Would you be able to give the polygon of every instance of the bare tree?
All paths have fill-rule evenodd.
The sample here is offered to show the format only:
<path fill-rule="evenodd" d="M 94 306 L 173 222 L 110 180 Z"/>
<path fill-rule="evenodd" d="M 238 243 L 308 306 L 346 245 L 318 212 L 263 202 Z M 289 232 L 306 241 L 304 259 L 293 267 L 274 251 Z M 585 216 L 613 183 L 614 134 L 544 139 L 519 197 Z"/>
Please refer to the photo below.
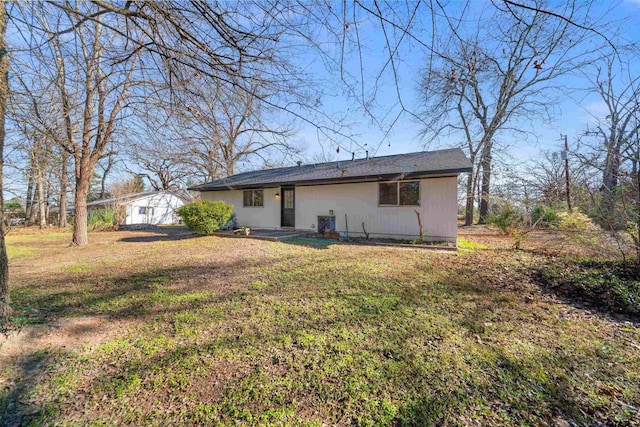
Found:
<path fill-rule="evenodd" d="M 25 222 L 27 223 L 30 221 L 34 198 L 34 179 L 33 174 L 28 171 L 25 173 L 27 181 L 27 188 L 25 200 Z"/>
<path fill-rule="evenodd" d="M 596 117 L 597 125 L 587 130 L 585 134 L 586 139 L 596 139 L 598 157 L 604 160 L 599 166 L 602 170 L 601 193 L 602 193 L 600 210 L 610 215 L 609 220 L 613 220 L 615 216 L 617 194 L 621 165 L 626 152 L 631 148 L 631 153 L 626 154 L 627 161 L 632 161 L 635 155 L 635 148 L 634 143 L 639 129 L 640 123 L 637 119 L 640 112 L 640 106 L 637 101 L 640 96 L 640 76 L 634 76 L 630 73 L 628 65 L 620 64 L 616 57 L 612 55 L 606 57 L 601 64 L 595 67 L 595 78 L 590 78 L 589 74 L 585 75 L 591 82 L 593 91 L 605 106 L 606 110 L 606 117 Z"/>
<path fill-rule="evenodd" d="M 427 66 L 421 85 L 425 108 L 423 113 L 426 137 L 438 137 L 446 134 L 459 135 L 474 165 L 474 171 L 467 181 L 467 194 L 466 225 L 471 224 L 473 212 L 473 197 L 476 185 L 480 185 L 480 221 L 483 222 L 488 212 L 494 150 L 500 147 L 499 137 L 522 134 L 526 129 L 526 123 L 535 120 L 549 120 L 557 98 L 564 89 L 557 84 L 557 78 L 576 70 L 590 60 L 590 52 L 581 45 L 589 34 L 585 31 L 537 10 L 516 14 L 510 9 L 499 9 L 490 12 L 490 18 L 477 22 L 471 32 L 451 24 L 447 29 L 449 35 L 442 38 L 437 56 Z M 580 13 L 575 3 L 565 8 L 565 15 L 573 17 Z"/>
<path fill-rule="evenodd" d="M 525 167 L 529 172 L 520 173 L 520 179 L 525 180 L 529 183 L 531 190 L 530 198 L 534 202 L 552 205 L 566 202 L 566 185 L 565 164 L 560 149 L 559 145 L 556 151 L 543 151 L 541 158 L 528 162 Z M 570 147 L 568 154 L 570 165 L 570 183 L 572 190 L 577 189 L 580 194 L 581 189 L 591 185 L 593 178 L 592 168 L 583 162 L 583 158 L 578 152 L 578 147 Z M 578 201 L 579 205 L 583 201 Z"/>
<path fill-rule="evenodd" d="M 96 9 L 85 10 L 67 3 L 63 4 L 52 2 L 54 6 L 79 16 L 79 21 L 85 23 L 114 15 L 122 17 L 129 23 L 119 34 L 147 53 L 166 70 L 163 75 L 172 90 L 193 78 L 205 78 L 218 88 L 224 87 L 234 97 L 250 96 L 252 105 L 262 111 L 273 110 L 313 127 L 325 138 L 337 142 L 336 137 L 361 147 L 344 126 L 345 116 L 336 113 L 328 114 L 323 110 L 323 96 L 328 92 L 335 96 L 336 84 L 330 84 L 325 76 L 310 77 L 309 64 L 298 62 L 297 58 L 311 53 L 319 63 L 324 63 L 331 74 L 339 73 L 340 79 L 349 86 L 347 91 L 351 93 L 356 85 L 347 75 L 352 76 L 343 65 L 351 47 L 347 46 L 347 38 L 354 45 L 361 64 L 364 58 L 358 29 L 364 14 L 368 21 L 388 23 L 388 34 L 395 32 L 394 25 L 406 30 L 413 27 L 416 10 L 409 4 L 401 13 L 390 4 L 371 10 L 359 1 L 341 11 L 331 5 L 299 2 L 284 2 L 279 0 L 236 2 L 184 2 L 130 1 L 122 4 L 91 0 Z M 370 104 L 371 98 L 363 92 L 359 102 Z M 392 64 L 396 62 L 394 47 L 388 46 Z M 330 52 L 343 51 L 337 60 Z M 398 42 L 411 38 L 400 35 Z M 381 69 L 390 69 L 388 60 Z M 368 79 L 359 79 L 364 87 Z M 73 31 L 72 26 L 59 32 Z M 379 80 L 371 91 L 375 93 Z M 388 21 L 393 15 L 397 22 Z M 327 49 L 332 45 L 339 49 Z M 229 161 L 234 156 L 229 152 Z"/>
<path fill-rule="evenodd" d="M 169 71 L 165 74 L 170 85 L 190 79 L 192 71 L 219 84 L 232 85 L 236 91 L 256 95 L 256 101 L 263 107 L 274 108 L 315 127 L 322 135 L 339 147 L 342 139 L 356 145 L 363 155 L 365 148 L 344 131 L 344 120 L 333 117 L 322 111 L 322 98 L 326 91 L 335 91 L 335 84 L 328 88 L 308 78 L 304 67 L 297 66 L 289 59 L 303 52 L 314 51 L 329 73 L 338 76 L 347 94 L 355 99 L 376 126 L 386 131 L 384 140 L 402 114 L 415 115 L 408 109 L 399 85 L 402 46 L 415 44 L 430 57 L 441 57 L 442 46 L 434 44 L 435 29 L 425 33 L 422 29 L 435 25 L 437 20 L 445 20 L 450 31 L 455 34 L 462 21 L 468 22 L 469 3 L 453 9 L 461 16 L 456 20 L 449 17 L 447 8 L 438 2 L 396 3 L 345 3 L 337 7 L 321 3 L 269 1 L 234 3 L 131 1 L 122 5 L 93 0 L 97 10 L 90 14 L 66 4 L 57 6 L 82 17 L 85 22 L 111 14 L 125 17 L 129 25 L 123 34 L 134 44 L 147 51 Z M 490 8 L 499 12 L 510 21 L 530 25 L 534 15 L 536 21 L 543 20 L 566 36 L 561 44 L 573 44 L 570 30 L 588 32 L 602 36 L 578 10 L 577 3 L 584 3 L 587 11 L 589 0 L 572 2 L 569 6 L 550 8 L 540 2 L 526 4 L 503 0 L 490 3 Z M 380 64 L 372 67 L 367 57 L 364 27 L 375 27 L 383 36 L 385 53 Z M 376 98 L 384 96 L 380 89 L 386 84 L 385 75 L 391 78 L 393 102 L 384 102 L 395 107 L 376 108 Z M 491 149 L 483 151 L 482 159 L 487 171 L 483 180 L 485 191 L 490 185 Z M 543 61 L 556 46 L 542 47 L 548 40 L 540 40 L 539 53 L 530 65 L 537 60 Z M 254 84 L 257 77 L 266 82 L 270 95 L 255 92 Z M 566 63 L 568 58 L 561 53 L 554 58 L 558 64 Z M 523 29 L 515 26 L 511 30 L 518 32 Z M 377 149 L 372 146 L 370 151 L 373 155 Z M 127 31 L 138 30 L 134 36 Z"/>
<path fill-rule="evenodd" d="M 29 155 L 29 166 L 28 171 L 31 175 L 30 182 L 34 182 L 35 188 L 32 198 L 29 203 L 30 207 L 28 219 L 32 222 L 37 216 L 40 228 L 46 227 L 47 223 L 46 207 L 48 199 L 46 195 L 46 190 L 49 186 L 48 182 L 48 173 L 53 155 L 52 148 L 53 145 L 51 139 L 45 134 L 39 133 L 37 129 L 30 128 L 28 124 L 28 119 L 24 118 L 22 122 L 23 148 Z M 35 204 L 37 209 L 33 208 Z"/>
<path fill-rule="evenodd" d="M 194 77 L 181 98 L 175 113 L 182 128 L 176 131 L 185 139 L 184 151 L 185 159 L 196 169 L 207 173 L 206 179 L 211 180 L 235 174 L 237 164 L 241 161 L 259 160 L 264 164 L 275 151 L 279 151 L 279 157 L 284 158 L 299 151 L 290 141 L 292 131 L 288 125 L 278 125 L 275 120 L 271 120 L 264 107 L 259 101 L 260 93 L 270 89 L 257 79 L 248 92 L 236 89 L 234 85 L 228 85 L 206 79 L 199 79 Z"/>
<path fill-rule="evenodd" d="M 183 180 L 187 177 L 193 174 L 186 165 L 181 154 L 174 153 L 160 142 L 156 145 L 152 147 L 146 145 L 142 147 L 138 147 L 132 158 L 136 166 L 141 169 L 140 175 L 146 177 L 153 189 L 159 191 L 179 188 Z"/>
<path fill-rule="evenodd" d="M 100 16 L 86 23 L 76 14 L 68 14 L 66 18 L 73 29 L 71 35 L 65 33 L 64 37 L 72 37 L 73 42 L 63 41 L 58 29 L 61 18 L 51 24 L 46 20 L 41 21 L 53 49 L 57 73 L 55 83 L 60 99 L 65 132 L 60 144 L 74 158 L 75 186 L 75 218 L 72 245 L 83 245 L 87 243 L 87 196 L 96 165 L 106 155 L 105 151 L 111 142 L 116 127 L 126 106 L 128 92 L 132 84 L 140 52 L 127 50 L 125 45 L 112 32 L 106 33 Z M 118 25 L 113 22 L 108 22 L 107 26 Z M 90 7 L 87 13 L 91 13 Z"/>
<path fill-rule="evenodd" d="M 51 95 L 51 80 L 40 74 L 20 73 L 19 67 L 21 63 L 16 63 L 11 71 L 15 77 L 15 84 L 9 98 L 10 105 L 8 111 L 8 117 L 13 125 L 13 131 L 21 136 L 13 141 L 17 148 L 26 155 L 26 172 L 29 176 L 28 180 L 26 213 L 28 223 L 33 223 L 38 217 L 40 228 L 45 227 L 48 216 L 47 211 L 49 198 L 47 190 L 51 188 L 51 171 L 55 166 L 55 150 L 59 136 L 59 110 L 57 106 L 58 99 Z M 36 204 L 38 209 L 33 209 Z"/>
<path fill-rule="evenodd" d="M 622 177 L 622 182 L 626 190 L 621 194 L 624 216 L 625 221 L 626 219 L 625 229 L 632 240 L 635 251 L 636 264 L 640 265 L 640 115 L 637 110 L 633 120 L 634 124 L 635 134 L 629 137 L 626 149 L 623 152 L 623 160 L 626 160 L 630 165 L 630 169 Z M 636 92 L 634 96 L 636 100 L 636 105 L 640 100 L 640 94 Z"/>
<path fill-rule="evenodd" d="M 116 160 L 115 156 L 115 152 L 113 149 L 103 154 L 100 161 L 96 165 L 96 169 L 101 169 L 101 171 L 97 172 L 100 178 L 100 191 L 97 199 L 102 199 L 106 197 L 107 191 L 107 182 L 109 174 L 112 170 L 115 164 Z"/>
<path fill-rule="evenodd" d="M 61 165 L 60 169 L 59 182 L 60 188 L 58 201 L 59 215 L 59 220 L 58 224 L 59 228 L 65 228 L 68 226 L 67 209 L 68 176 L 68 168 L 69 156 L 65 149 L 60 149 Z"/>
<path fill-rule="evenodd" d="M 143 176 L 147 179 L 152 188 L 156 190 L 167 190 L 184 186 L 187 177 L 198 175 L 198 171 L 189 160 L 189 149 L 182 135 L 184 133 L 183 122 L 172 118 L 175 105 L 154 94 L 156 96 L 147 99 L 147 106 L 153 106 L 137 113 L 141 123 L 135 130 L 128 133 L 127 144 L 134 148 L 130 152 L 129 172 Z M 161 92 L 169 97 L 170 91 Z"/>
<path fill-rule="evenodd" d="M 5 133 L 5 117 L 7 100 L 9 91 L 8 80 L 8 68 L 7 45 L 6 40 L 7 20 L 6 3 L 3 2 L 0 6 L 0 328 L 4 329 L 4 327 L 11 311 L 10 305 L 8 260 L 6 248 L 5 237 L 4 205 L 3 182 L 4 153 Z"/>

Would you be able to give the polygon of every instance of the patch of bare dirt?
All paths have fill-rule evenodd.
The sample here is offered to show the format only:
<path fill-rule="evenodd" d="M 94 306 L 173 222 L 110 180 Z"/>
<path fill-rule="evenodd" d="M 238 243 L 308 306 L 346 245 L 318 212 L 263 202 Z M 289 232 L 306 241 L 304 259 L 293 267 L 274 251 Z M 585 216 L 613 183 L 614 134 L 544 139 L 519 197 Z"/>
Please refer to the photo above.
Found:
<path fill-rule="evenodd" d="M 24 326 L 17 330 L 0 337 L 0 369 L 7 359 L 23 356 L 37 351 L 51 349 L 72 349 L 88 343 L 100 343 L 105 339 L 109 321 L 107 316 L 83 316 L 56 320 L 52 323 Z"/>
<path fill-rule="evenodd" d="M 84 316 L 80 317 L 58 319 L 48 324 L 29 325 L 0 336 L 0 397 L 0 407 L 4 407 L 0 415 L 0 424 L 8 426 L 20 426 L 30 416 L 29 412 L 28 392 L 45 373 L 47 367 L 53 356 L 79 349 L 86 345 L 96 345 L 104 342 L 127 326 L 133 326 L 130 321 L 126 324 L 121 321 L 115 322 L 107 316 Z"/>

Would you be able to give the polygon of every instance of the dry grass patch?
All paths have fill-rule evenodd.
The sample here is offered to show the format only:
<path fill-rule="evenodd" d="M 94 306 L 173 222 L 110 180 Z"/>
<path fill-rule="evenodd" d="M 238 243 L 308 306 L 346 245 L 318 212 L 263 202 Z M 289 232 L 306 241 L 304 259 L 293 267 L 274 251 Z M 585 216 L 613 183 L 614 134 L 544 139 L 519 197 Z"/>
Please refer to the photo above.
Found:
<path fill-rule="evenodd" d="M 568 422 L 575 424 L 637 424 L 640 401 L 640 332 L 632 325 L 589 313 L 544 294 L 529 276 L 544 259 L 534 253 L 493 249 L 487 237 L 465 253 L 439 253 L 420 250 L 331 244 L 314 247 L 301 240 L 284 243 L 205 237 L 181 240 L 141 239 L 150 233 L 95 233 L 88 248 L 69 248 L 55 238 L 45 244 L 18 236 L 9 244 L 35 248 L 39 254 L 13 260 L 13 299 L 25 322 L 46 324 L 61 318 L 103 316 L 119 328 L 115 336 L 101 333 L 69 348 L 50 348 L 30 374 L 4 370 L 3 418 L 4 423 L 122 425 L 528 425 Z M 22 356 L 23 361 L 41 354 L 36 350 Z"/>

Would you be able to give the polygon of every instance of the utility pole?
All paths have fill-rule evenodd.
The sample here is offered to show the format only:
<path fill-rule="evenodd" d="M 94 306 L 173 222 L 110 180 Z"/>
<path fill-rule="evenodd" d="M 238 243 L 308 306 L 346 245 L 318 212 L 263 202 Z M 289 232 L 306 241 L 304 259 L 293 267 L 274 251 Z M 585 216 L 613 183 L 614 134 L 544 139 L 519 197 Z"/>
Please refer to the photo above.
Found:
<path fill-rule="evenodd" d="M 569 212 L 572 212 L 571 196 L 570 191 L 570 180 L 569 171 L 568 148 L 568 139 L 567 135 L 561 135 L 561 139 L 564 139 L 564 150 L 562 153 L 562 157 L 565 162 L 565 167 L 566 189 L 566 194 L 567 204 Z"/>

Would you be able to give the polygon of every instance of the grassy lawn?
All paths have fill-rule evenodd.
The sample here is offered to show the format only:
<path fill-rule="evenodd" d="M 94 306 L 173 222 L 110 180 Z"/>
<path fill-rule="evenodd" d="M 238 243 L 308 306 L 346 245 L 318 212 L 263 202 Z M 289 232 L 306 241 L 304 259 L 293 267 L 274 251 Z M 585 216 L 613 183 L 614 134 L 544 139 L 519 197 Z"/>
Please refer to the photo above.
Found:
<path fill-rule="evenodd" d="M 548 259 L 534 252 L 505 250 L 469 239 L 466 250 L 457 253 L 297 241 L 276 243 L 254 240 L 205 237 L 178 240 L 156 239 L 149 233 L 91 233 L 89 247 L 69 248 L 70 234 L 8 235 L 13 305 L 25 329 L 15 339 L 46 344 L 28 346 L 16 341 L 0 348 L 1 364 L 0 425 L 356 425 L 373 426 L 396 425 L 640 425 L 640 329 L 632 324 L 590 312 L 549 295 L 533 282 L 533 271 Z"/>

